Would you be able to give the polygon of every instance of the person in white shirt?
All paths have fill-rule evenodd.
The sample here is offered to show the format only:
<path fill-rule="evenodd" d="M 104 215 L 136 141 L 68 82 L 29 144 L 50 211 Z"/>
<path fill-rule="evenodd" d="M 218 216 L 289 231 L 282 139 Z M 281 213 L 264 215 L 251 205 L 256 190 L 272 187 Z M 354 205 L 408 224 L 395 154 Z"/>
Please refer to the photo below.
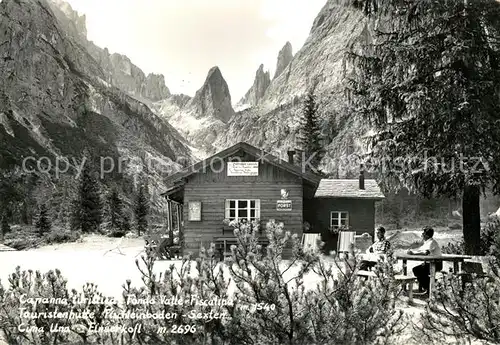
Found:
<path fill-rule="evenodd" d="M 413 250 L 408 250 L 408 255 L 419 255 L 442 256 L 440 247 L 436 240 L 433 238 L 434 232 L 433 228 L 429 227 L 424 227 L 422 235 L 424 242 L 422 246 L 417 249 Z M 419 292 L 424 294 L 428 293 L 430 281 L 430 264 L 425 262 L 415 267 L 414 266 L 413 271 L 414 275 L 416 276 L 419 283 Z M 442 271 L 442 261 L 436 261 L 436 271 Z"/>

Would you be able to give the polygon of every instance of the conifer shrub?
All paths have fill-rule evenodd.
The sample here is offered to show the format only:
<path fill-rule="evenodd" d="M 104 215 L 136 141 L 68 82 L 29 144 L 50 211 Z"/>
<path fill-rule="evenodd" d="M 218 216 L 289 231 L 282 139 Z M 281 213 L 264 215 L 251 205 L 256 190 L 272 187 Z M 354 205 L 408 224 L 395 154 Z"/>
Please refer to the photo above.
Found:
<path fill-rule="evenodd" d="M 60 319 L 60 325 L 69 327 L 72 331 L 63 334 L 46 332 L 27 335 L 18 331 L 20 296 L 37 297 L 67 297 L 71 300 L 80 296 L 102 296 L 93 284 L 87 284 L 82 292 L 68 291 L 65 280 L 58 270 L 43 274 L 17 270 L 10 278 L 10 286 L 8 290 L 0 286 L 0 315 L 0 324 L 10 344 L 155 344 L 200 345 L 291 344 L 302 345 L 347 344 L 358 345 L 390 343 L 405 327 L 404 314 L 395 307 L 396 289 L 390 273 L 393 266 L 380 265 L 377 279 L 367 280 L 356 278 L 356 262 L 349 261 L 326 263 L 315 250 L 303 250 L 299 238 L 285 231 L 282 224 L 272 221 L 267 224 L 265 233 L 270 243 L 264 249 L 259 243 L 255 224 L 236 224 L 234 231 L 239 243 L 231 248 L 231 257 L 222 263 L 214 245 L 201 250 L 199 257 L 193 260 L 188 255 L 179 263 L 173 264 L 160 274 L 154 270 L 154 258 L 143 256 L 135 262 L 142 275 L 142 283 L 135 287 L 129 280 L 123 286 L 123 298 L 117 303 L 110 306 L 70 303 L 66 306 L 58 306 L 60 311 L 82 312 L 91 309 L 94 313 L 91 319 Z M 122 319 L 104 318 L 104 312 L 148 314 L 171 313 L 169 318 L 126 318 Z M 134 334 L 127 332 L 96 333 L 89 330 L 96 326 L 115 326 L 127 329 L 140 326 L 142 332 Z M 40 303 L 29 310 L 50 311 L 56 307 L 53 303 Z M 45 328 L 49 327 L 44 319 L 30 321 Z M 283 260 L 283 254 L 291 249 L 291 259 Z M 152 299 L 157 303 L 136 303 Z"/>
<path fill-rule="evenodd" d="M 265 226 L 270 245 L 262 249 L 257 240 L 259 231 L 255 231 L 255 224 L 234 224 L 238 245 L 232 247 L 232 257 L 222 266 L 213 246 L 201 252 L 195 262 L 185 258 L 180 268 L 173 265 L 160 277 L 153 273 L 152 262 L 144 258 L 138 264 L 143 276 L 144 288 L 127 287 L 127 293 L 143 298 L 157 296 L 176 297 L 186 300 L 197 297 L 206 300 L 232 300 L 231 304 L 207 307 L 195 305 L 194 310 L 203 314 L 211 311 L 224 314 L 225 318 L 206 320 L 187 320 L 180 316 L 175 320 L 162 320 L 162 325 L 168 328 L 175 324 L 189 324 L 196 327 L 196 333 L 186 335 L 159 334 L 155 331 L 158 325 L 148 320 L 144 322 L 142 340 L 158 344 L 304 344 L 366 344 L 385 343 L 401 333 L 405 323 L 403 313 L 395 308 L 396 291 L 394 282 L 388 273 L 390 266 L 381 268 L 378 279 L 367 281 L 355 277 L 355 263 L 337 263 L 332 267 L 322 262 L 317 252 L 302 250 L 299 239 L 283 229 L 283 225 L 272 221 Z M 143 310 L 155 311 L 156 305 L 134 306 L 134 311 Z M 292 247 L 292 259 L 282 260 L 287 245 Z M 317 287 L 305 283 L 314 275 L 317 279 Z M 183 307 L 171 309 L 182 315 Z M 345 273 L 337 274 L 341 268 Z"/>
<path fill-rule="evenodd" d="M 459 343 L 466 343 L 472 340 L 479 340 L 483 342 L 494 344 L 500 344 L 500 224 L 498 220 L 494 220 L 483 226 L 482 249 L 487 259 L 482 266 L 484 273 L 472 273 L 466 276 L 449 274 L 445 276 L 443 280 L 438 282 L 435 302 L 429 305 L 422 317 L 422 327 L 418 327 L 420 336 L 430 342 L 438 344 L 453 339 Z"/>
<path fill-rule="evenodd" d="M 500 344 L 500 301 L 500 276 L 498 276 L 498 263 L 491 263 L 495 266 L 484 276 L 473 274 L 471 281 L 464 283 L 459 276 L 449 275 L 441 282 L 437 286 L 436 300 L 430 303 L 422 317 L 422 326 L 417 327 L 420 339 L 425 339 L 426 343 L 440 344 L 454 340 L 458 343 L 468 343 L 474 340 L 479 340 L 487 343 Z"/>
<path fill-rule="evenodd" d="M 4 244 L 8 246 L 18 250 L 22 250 L 31 248 L 35 248 L 39 246 L 44 243 L 43 238 L 40 238 L 37 229 L 33 226 L 13 226 L 11 231 L 5 236 L 4 240 Z"/>
<path fill-rule="evenodd" d="M 59 228 L 55 228 L 50 232 L 44 235 L 44 239 L 45 243 L 50 244 L 57 244 L 62 243 L 75 242 L 81 239 L 81 232 L 77 231 L 72 231 L 66 230 Z"/>
<path fill-rule="evenodd" d="M 74 290 L 69 291 L 66 280 L 58 269 L 43 274 L 38 271 L 26 270 L 17 267 L 14 273 L 9 276 L 9 288 L 7 289 L 0 283 L 0 328 L 9 344 L 43 345 L 48 344 L 71 345 L 78 344 L 119 344 L 118 340 L 119 334 L 89 332 L 90 324 L 101 325 L 105 322 L 103 315 L 105 304 L 111 309 L 117 310 L 117 305 L 100 303 L 90 303 L 90 301 L 110 301 L 98 291 L 96 285 L 88 283 L 83 286 L 81 292 Z M 68 317 L 70 312 L 77 314 L 85 311 L 93 313 L 90 317 Z M 56 332 L 52 330 L 68 327 L 69 332 Z M 32 317 L 27 317 L 26 313 L 30 313 Z M 39 315 L 35 319 L 33 312 Z"/>

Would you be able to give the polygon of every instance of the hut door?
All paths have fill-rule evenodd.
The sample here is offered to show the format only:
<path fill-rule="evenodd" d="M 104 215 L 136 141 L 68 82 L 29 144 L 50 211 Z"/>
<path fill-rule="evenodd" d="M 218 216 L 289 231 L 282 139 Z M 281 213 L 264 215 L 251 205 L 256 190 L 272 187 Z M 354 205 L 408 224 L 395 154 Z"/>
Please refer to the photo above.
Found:
<path fill-rule="evenodd" d="M 167 232 L 171 240 L 172 238 L 172 245 L 182 245 L 183 223 L 182 215 L 183 211 L 182 209 L 183 205 L 179 203 L 169 199 L 167 202 Z"/>

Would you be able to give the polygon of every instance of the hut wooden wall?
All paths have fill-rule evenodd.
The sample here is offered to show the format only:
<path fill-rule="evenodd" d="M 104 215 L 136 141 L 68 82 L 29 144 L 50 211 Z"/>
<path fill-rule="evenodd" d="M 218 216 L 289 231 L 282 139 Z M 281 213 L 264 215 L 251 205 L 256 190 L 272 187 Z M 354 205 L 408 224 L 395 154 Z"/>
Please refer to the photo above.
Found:
<path fill-rule="evenodd" d="M 303 223 L 303 183 L 302 178 L 267 163 L 259 163 L 259 176 L 227 176 L 226 166 L 225 162 L 220 161 L 208 167 L 202 172 L 191 175 L 184 187 L 184 237 L 186 251 L 196 254 L 201 246 L 208 246 L 215 237 L 222 235 L 222 228 L 225 215 L 225 199 L 260 199 L 260 222 L 265 224 L 270 218 L 285 224 L 285 230 L 301 235 Z M 189 221 L 188 212 L 188 201 L 202 201 L 202 221 Z M 289 193 L 288 200 L 292 200 L 292 211 L 276 211 L 276 202 L 281 199 L 281 189 L 286 189 Z M 246 160 L 253 161 L 251 157 L 242 157 Z"/>

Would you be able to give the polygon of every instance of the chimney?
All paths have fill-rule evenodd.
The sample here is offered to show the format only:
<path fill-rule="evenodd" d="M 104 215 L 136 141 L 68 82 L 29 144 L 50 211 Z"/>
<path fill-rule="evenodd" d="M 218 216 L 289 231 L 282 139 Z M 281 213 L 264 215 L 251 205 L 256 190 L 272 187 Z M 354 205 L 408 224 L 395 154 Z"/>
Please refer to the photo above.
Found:
<path fill-rule="evenodd" d="M 365 190 L 365 182 L 364 169 L 363 164 L 360 164 L 359 179 L 359 189 Z"/>
<path fill-rule="evenodd" d="M 294 156 L 296 152 L 295 150 L 289 150 L 287 151 L 288 157 L 288 161 L 290 164 L 294 164 Z"/>

